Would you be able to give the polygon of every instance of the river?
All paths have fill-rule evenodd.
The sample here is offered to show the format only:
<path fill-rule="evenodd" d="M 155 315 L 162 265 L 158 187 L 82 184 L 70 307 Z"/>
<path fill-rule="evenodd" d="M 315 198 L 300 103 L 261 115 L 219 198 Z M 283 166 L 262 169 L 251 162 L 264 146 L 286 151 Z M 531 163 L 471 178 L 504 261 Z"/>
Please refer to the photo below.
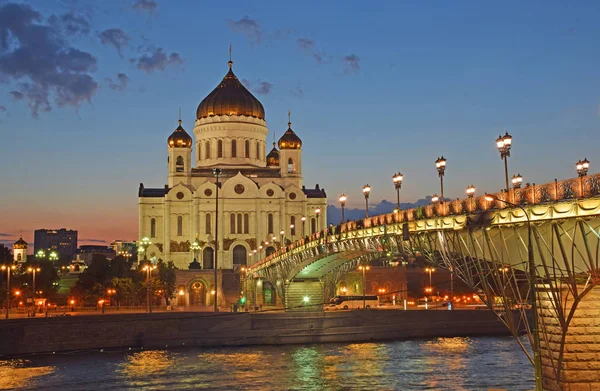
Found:
<path fill-rule="evenodd" d="M 202 389 L 209 390 L 480 390 L 503 388 L 509 390 L 534 390 L 533 368 L 512 337 L 475 337 L 470 338 L 443 338 L 375 343 L 363 343 L 212 348 L 183 348 L 172 350 L 127 351 L 115 352 L 93 352 L 36 356 L 18 359 L 0 361 L 0 389 L 59 390 L 125 390 L 129 389 L 168 390 Z"/>

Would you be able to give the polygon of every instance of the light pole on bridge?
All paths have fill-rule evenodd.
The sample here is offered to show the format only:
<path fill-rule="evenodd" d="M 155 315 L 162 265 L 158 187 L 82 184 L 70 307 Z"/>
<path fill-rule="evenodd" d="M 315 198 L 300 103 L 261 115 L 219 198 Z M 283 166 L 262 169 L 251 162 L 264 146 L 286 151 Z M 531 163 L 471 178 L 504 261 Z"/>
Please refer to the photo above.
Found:
<path fill-rule="evenodd" d="M 521 186 L 523 179 L 523 178 L 519 173 L 515 175 L 512 176 L 511 180 L 514 189 L 519 189 Z"/>
<path fill-rule="evenodd" d="M 321 211 L 320 207 L 315 209 L 316 221 L 316 232 L 319 232 L 320 230 L 319 219 Z"/>
<path fill-rule="evenodd" d="M 363 305 L 363 309 L 366 309 L 366 271 L 370 270 L 370 266 L 366 265 L 361 265 L 357 268 L 362 271 L 362 277 Z"/>
<path fill-rule="evenodd" d="M 510 190 L 509 189 L 508 171 L 507 164 L 507 158 L 510 157 L 510 151 L 512 143 L 512 136 L 505 132 L 505 136 L 499 136 L 496 140 L 496 144 L 500 154 L 502 160 L 504 160 L 505 175 L 505 179 L 506 191 Z"/>
<path fill-rule="evenodd" d="M 345 213 L 344 215 L 345 209 L 345 205 L 347 200 L 347 196 L 345 194 L 341 194 L 339 198 L 339 200 L 341 207 L 342 212 L 341 217 L 341 223 L 344 223 L 345 221 Z"/>
<path fill-rule="evenodd" d="M 437 159 L 436 162 L 435 162 L 439 177 L 440 177 L 441 195 L 441 201 L 443 204 L 444 200 L 443 179 L 445 172 L 446 164 L 447 160 L 442 156 L 442 157 Z"/>
<path fill-rule="evenodd" d="M 583 161 L 579 160 L 576 164 L 576 169 L 579 177 L 580 185 L 580 197 L 583 197 L 584 190 L 583 181 L 583 177 L 586 176 L 589 168 L 590 162 L 585 157 Z"/>
<path fill-rule="evenodd" d="M 302 229 L 302 239 L 306 238 L 305 237 L 305 227 L 306 217 L 304 216 L 301 217 Z"/>
<path fill-rule="evenodd" d="M 403 180 L 403 175 L 399 172 L 393 175 L 393 183 L 396 190 L 397 196 L 397 213 L 399 214 L 401 210 L 400 203 L 400 191 Z"/>
<path fill-rule="evenodd" d="M 489 194 L 485 194 L 485 199 L 489 202 L 495 201 L 502 202 L 512 207 L 518 208 L 522 210 L 527 220 L 528 240 L 527 250 L 528 256 L 529 275 L 530 293 L 530 297 L 533 315 L 532 323 L 533 325 L 533 344 L 532 349 L 534 353 L 535 380 L 536 382 L 536 391 L 542 391 L 541 357 L 540 354 L 540 341 L 538 333 L 538 321 L 539 323 L 537 308 L 536 286 L 537 276 L 534 258 L 531 221 L 527 212 L 521 205 L 515 204 L 505 200 L 500 199 L 494 195 Z"/>
<path fill-rule="evenodd" d="M 369 212 L 368 201 L 371 190 L 371 189 L 370 185 L 366 184 L 367 185 L 363 186 L 362 191 L 364 195 L 366 204 L 366 218 L 370 217 L 369 216 Z"/>
<path fill-rule="evenodd" d="M 218 263 L 219 241 L 218 222 L 219 218 L 218 214 L 219 206 L 219 189 L 220 185 L 219 181 L 219 177 L 222 173 L 222 168 L 213 168 L 213 174 L 216 179 L 216 188 L 215 205 L 216 203 L 215 212 L 215 245 L 214 268 L 214 312 L 218 312 L 218 271 L 217 267 Z"/>

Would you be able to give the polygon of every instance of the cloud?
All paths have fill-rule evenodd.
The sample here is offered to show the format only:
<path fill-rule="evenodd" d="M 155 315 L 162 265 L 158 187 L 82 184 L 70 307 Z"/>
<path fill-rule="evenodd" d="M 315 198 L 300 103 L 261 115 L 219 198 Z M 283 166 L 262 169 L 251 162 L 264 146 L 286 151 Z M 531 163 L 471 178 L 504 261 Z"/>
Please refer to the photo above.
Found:
<path fill-rule="evenodd" d="M 147 12 L 151 14 L 154 12 L 158 5 L 155 0 L 138 0 L 133 4 L 132 8 L 135 10 L 143 12 Z"/>
<path fill-rule="evenodd" d="M 110 78 L 106 78 L 105 80 L 108 84 L 109 88 L 116 91 L 121 91 L 125 89 L 128 83 L 129 79 L 127 75 L 123 73 L 118 73 L 117 75 L 117 79 L 118 80 L 114 81 Z"/>
<path fill-rule="evenodd" d="M 137 58 L 130 59 L 130 63 L 136 64 L 137 68 L 146 72 L 150 73 L 156 70 L 165 70 L 170 65 L 182 64 L 183 61 L 179 53 L 174 52 L 168 55 L 164 52 L 162 48 L 158 48 L 154 49 L 148 49 L 145 54 Z"/>
<path fill-rule="evenodd" d="M 241 83 L 247 88 L 251 88 L 251 82 L 247 79 L 243 78 L 242 80 L 241 78 Z"/>
<path fill-rule="evenodd" d="M 122 29 L 116 28 L 111 28 L 103 31 L 98 34 L 99 37 L 102 44 L 109 45 L 115 47 L 119 55 L 122 57 L 121 48 L 128 45 L 130 38 Z"/>
<path fill-rule="evenodd" d="M 7 110 L 5 106 L 1 105 L 0 106 L 0 112 L 5 113 Z M 3 235 L 1 234 L 0 234 L 1 237 Z"/>
<path fill-rule="evenodd" d="M 360 69 L 360 59 L 357 55 L 353 54 L 349 55 L 345 55 L 347 56 L 343 57 L 343 61 L 345 66 L 345 73 L 351 73 L 358 72 Z"/>
<path fill-rule="evenodd" d="M 251 42 L 258 43 L 262 40 L 263 36 L 263 32 L 262 28 L 256 20 L 252 19 L 247 16 L 245 16 L 237 21 L 228 20 L 228 25 L 232 31 L 241 33 L 247 37 Z"/>
<path fill-rule="evenodd" d="M 14 234 L 4 233 L 0 233 L 0 237 L 12 237 L 13 235 Z"/>
<path fill-rule="evenodd" d="M 297 44 L 301 49 L 312 50 L 314 45 L 314 41 L 309 39 L 302 38 L 298 38 L 297 40 Z"/>
<path fill-rule="evenodd" d="M 257 94 L 262 95 L 268 95 L 271 91 L 274 85 L 268 82 L 264 81 L 259 81 L 257 87 L 253 89 Z"/>
<path fill-rule="evenodd" d="M 55 26 L 42 24 L 43 17 L 28 4 L 9 4 L 0 7 L 0 78 L 5 82 L 16 82 L 18 87 L 9 93 L 14 99 L 28 102 L 33 118 L 39 118 L 39 111 L 51 111 L 51 98 L 60 107 L 69 105 L 78 107 L 82 102 L 90 101 L 99 86 L 89 73 L 95 71 L 97 63 L 96 57 L 89 53 L 70 46 L 60 29 Z"/>
<path fill-rule="evenodd" d="M 304 97 L 304 93 L 300 86 L 290 90 L 290 94 L 295 97 L 299 98 L 303 98 Z"/>
<path fill-rule="evenodd" d="M 70 36 L 75 35 L 86 35 L 90 33 L 91 28 L 90 24 L 83 16 L 77 15 L 72 12 L 70 12 L 59 16 L 53 15 L 48 19 L 49 24 L 55 28 L 60 30 Z"/>
<path fill-rule="evenodd" d="M 107 243 L 107 241 L 100 239 L 79 239 L 79 241 L 84 242 L 101 243 Z"/>

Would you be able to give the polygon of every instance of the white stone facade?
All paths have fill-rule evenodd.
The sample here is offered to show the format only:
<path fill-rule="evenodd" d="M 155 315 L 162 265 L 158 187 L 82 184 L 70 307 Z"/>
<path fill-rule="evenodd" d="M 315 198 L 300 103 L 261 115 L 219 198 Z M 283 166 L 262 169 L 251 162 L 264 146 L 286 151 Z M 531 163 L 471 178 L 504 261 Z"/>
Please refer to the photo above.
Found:
<path fill-rule="evenodd" d="M 267 165 L 267 143 L 268 129 L 264 119 L 240 115 L 215 115 L 210 117 L 197 119 L 193 130 L 195 151 L 190 147 L 168 147 L 169 167 L 168 185 L 163 188 L 147 189 L 140 183 L 139 198 L 139 238 L 148 237 L 152 243 L 145 254 L 150 258 L 173 261 L 178 268 L 187 269 L 194 256 L 189 246 L 196 239 L 201 246 L 196 257 L 204 269 L 212 269 L 215 244 L 216 181 L 211 169 L 221 168 L 218 221 L 218 269 L 233 269 L 235 265 L 251 265 L 279 247 L 283 236 L 285 242 L 326 228 L 326 194 L 318 185 L 313 190 L 302 187 L 301 149 L 286 149 L 279 151 L 281 158 L 278 165 Z M 315 209 L 321 210 L 318 217 Z"/>

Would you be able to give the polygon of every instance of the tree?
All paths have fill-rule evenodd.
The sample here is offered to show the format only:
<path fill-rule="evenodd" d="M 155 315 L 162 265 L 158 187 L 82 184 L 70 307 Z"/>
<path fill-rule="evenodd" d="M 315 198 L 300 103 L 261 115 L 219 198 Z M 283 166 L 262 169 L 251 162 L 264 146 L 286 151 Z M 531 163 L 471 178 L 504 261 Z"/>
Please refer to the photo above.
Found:
<path fill-rule="evenodd" d="M 5 263 L 12 262 L 13 258 L 9 248 L 4 245 L 1 245 L 0 243 L 0 263 Z"/>
<path fill-rule="evenodd" d="M 165 262 L 160 258 L 157 264 L 158 268 L 158 278 L 161 289 L 163 291 L 166 303 L 168 305 L 171 298 L 174 296 L 176 288 L 176 271 L 177 269 L 172 261 Z"/>

